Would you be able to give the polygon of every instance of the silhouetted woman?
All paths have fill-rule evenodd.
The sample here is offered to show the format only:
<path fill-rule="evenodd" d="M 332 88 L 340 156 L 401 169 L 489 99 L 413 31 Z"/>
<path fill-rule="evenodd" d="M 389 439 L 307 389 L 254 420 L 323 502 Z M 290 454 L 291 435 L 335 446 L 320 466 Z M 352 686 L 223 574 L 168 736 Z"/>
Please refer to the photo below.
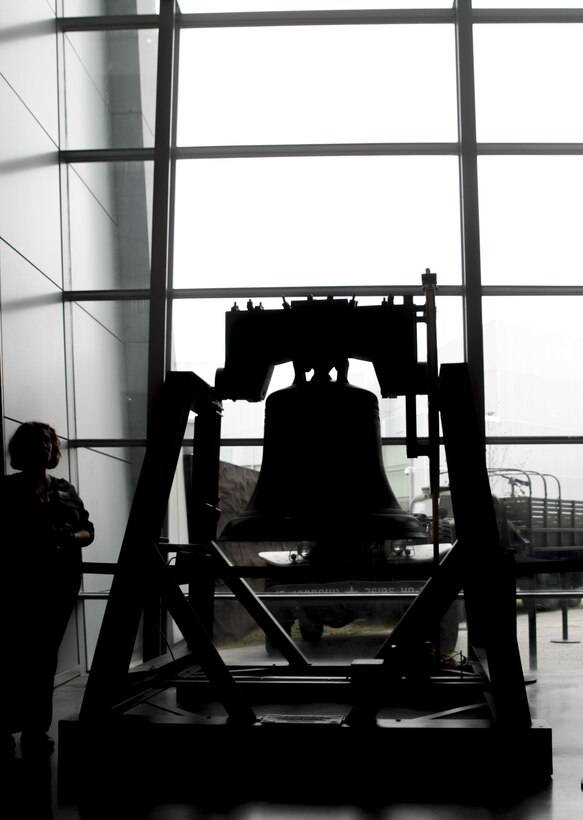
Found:
<path fill-rule="evenodd" d="M 76 602 L 81 580 L 81 549 L 94 541 L 94 527 L 74 486 L 65 479 L 51 476 L 47 472 L 59 464 L 61 453 L 59 440 L 54 429 L 46 423 L 26 422 L 17 429 L 9 444 L 10 464 L 18 472 L 2 477 L 0 495 L 3 579 L 0 589 L 0 609 L 3 631 L 3 670 L 0 674 L 0 705 L 3 751 L 7 756 L 14 753 L 15 743 L 13 734 L 22 732 L 20 742 L 23 753 L 50 753 L 55 745 L 49 734 L 53 711 L 53 687 L 60 645 Z"/>

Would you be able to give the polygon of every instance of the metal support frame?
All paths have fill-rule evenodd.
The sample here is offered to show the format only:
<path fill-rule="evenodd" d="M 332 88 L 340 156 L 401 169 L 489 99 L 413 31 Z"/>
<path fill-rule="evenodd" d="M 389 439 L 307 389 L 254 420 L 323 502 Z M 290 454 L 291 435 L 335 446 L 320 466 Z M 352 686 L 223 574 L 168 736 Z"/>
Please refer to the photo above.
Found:
<path fill-rule="evenodd" d="M 175 796 L 185 791 L 196 798 L 220 774 L 235 787 L 237 800 L 257 783 L 257 797 L 265 797 L 271 789 L 289 799 L 323 790 L 318 769 L 289 788 L 288 771 L 273 755 L 274 748 L 305 744 L 314 756 L 353 773 L 344 783 L 333 782 L 330 799 L 350 799 L 352 785 L 361 796 L 363 787 L 379 799 L 412 784 L 409 761 L 415 758 L 415 771 L 422 767 L 427 784 L 437 789 L 453 773 L 474 790 L 482 781 L 483 767 L 488 766 L 488 790 L 493 777 L 506 788 L 521 784 L 508 756 L 519 746 L 527 784 L 548 778 L 552 772 L 551 729 L 531 721 L 516 637 L 514 574 L 501 547 L 485 461 L 484 446 L 466 364 L 444 365 L 433 382 L 427 370 L 431 409 L 441 417 L 458 538 L 374 658 L 331 665 L 309 662 L 215 541 L 218 495 L 218 462 L 222 406 L 213 389 L 192 372 L 169 372 L 163 385 L 80 712 L 59 725 L 59 794 L 65 800 L 78 797 L 98 770 L 115 789 L 122 772 L 126 789 L 134 773 Z M 283 655 L 283 663 L 248 666 L 228 665 L 213 643 L 207 608 L 196 600 L 196 586 L 190 585 L 190 599 L 182 590 L 183 579 L 157 546 L 190 411 L 195 411 L 196 477 L 192 484 L 197 513 L 190 523 L 195 542 L 186 549 L 205 560 L 186 565 L 189 581 L 206 566 L 213 579 L 220 576 Z M 465 597 L 473 667 L 462 672 L 427 671 L 420 662 L 428 635 L 463 588 Z M 158 594 L 187 641 L 187 654 L 129 669 L 144 604 L 151 595 Z M 382 744 L 399 749 L 398 760 L 392 757 L 393 780 L 387 786 L 384 754 L 373 760 L 361 750 Z M 430 302 L 425 319 L 432 326 L 436 318 Z M 482 521 L 477 542 L 474 521 Z M 471 493 L 465 476 L 472 473 Z"/>

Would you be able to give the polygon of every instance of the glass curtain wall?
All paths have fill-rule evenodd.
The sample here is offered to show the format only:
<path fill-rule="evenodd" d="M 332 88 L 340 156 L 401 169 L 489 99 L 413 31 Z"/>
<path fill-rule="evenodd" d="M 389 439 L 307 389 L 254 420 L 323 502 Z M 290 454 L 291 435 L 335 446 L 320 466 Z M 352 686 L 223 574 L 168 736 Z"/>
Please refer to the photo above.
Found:
<path fill-rule="evenodd" d="M 89 455 L 110 448 L 140 453 L 147 434 L 147 413 L 167 369 L 193 371 L 211 385 L 225 358 L 225 315 L 233 305 L 281 309 L 283 299 L 354 298 L 362 305 L 377 304 L 389 294 L 423 303 L 422 274 L 428 269 L 436 275 L 438 363 L 467 361 L 485 435 L 493 492 L 500 498 L 522 558 L 574 556 L 583 544 L 583 492 L 579 309 L 581 296 L 580 189 L 583 123 L 577 103 L 583 38 L 583 3 L 573 1 L 554 11 L 534 2 L 514 2 L 512 11 L 487 0 L 448 2 L 210 2 L 161 0 L 159 8 L 133 3 L 93 8 L 83 2 L 67 4 L 62 24 L 66 136 L 62 159 L 68 187 L 73 348 L 76 354 L 77 446 Z M 224 402 L 221 455 L 224 509 L 237 510 L 253 485 L 262 459 L 263 403 Z M 384 467 L 401 506 L 420 510 L 429 480 L 428 460 L 406 458 L 403 400 L 379 399 Z M 523 598 L 525 610 L 579 603 L 549 593 L 582 585 L 579 575 L 552 573 L 521 579 L 525 592 L 544 591 L 549 597 Z M 102 384 L 84 378 L 82 365 L 95 347 L 83 324 L 89 314 L 107 330 L 114 378 L 104 371 Z M 350 361 L 349 381 L 380 395 L 374 372 L 366 362 Z M 167 526 L 170 539 L 187 539 L 180 486 Z M 247 631 L 248 624 L 226 612 L 216 637 Z M 290 367 L 276 367 L 269 392 L 291 384 Z M 427 402 L 420 396 L 417 405 L 419 434 L 427 435 Z M 442 451 L 439 458 L 444 508 L 448 502 L 447 462 Z M 90 217 L 81 208 L 85 198 L 98 205 Z M 263 563 L 256 552 L 239 556 L 243 562 Z M 192 453 L 192 440 L 185 441 L 185 462 Z"/>
<path fill-rule="evenodd" d="M 79 485 L 96 527 L 96 539 L 84 556 L 86 572 L 83 577 L 84 645 L 89 667 L 143 458 L 147 432 L 149 330 L 151 297 L 150 282 L 153 212 L 154 141 L 159 18 L 155 4 L 139 2 L 107 3 L 66 2 L 59 24 L 59 61 L 61 73 L 61 174 L 64 205 L 63 253 L 69 361 L 68 386 L 72 401 L 75 435 L 70 444 L 76 457 Z"/>

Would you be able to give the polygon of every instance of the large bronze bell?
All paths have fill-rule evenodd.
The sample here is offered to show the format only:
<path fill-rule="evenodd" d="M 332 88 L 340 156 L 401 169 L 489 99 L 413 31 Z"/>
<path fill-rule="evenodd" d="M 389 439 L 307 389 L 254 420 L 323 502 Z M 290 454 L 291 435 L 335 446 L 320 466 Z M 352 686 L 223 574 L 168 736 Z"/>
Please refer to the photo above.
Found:
<path fill-rule="evenodd" d="M 419 538 L 425 534 L 417 519 L 402 509 L 388 483 L 382 460 L 378 399 L 374 393 L 344 382 L 312 381 L 295 384 L 271 394 L 266 398 L 263 460 L 255 490 L 244 512 L 230 521 L 220 537 L 230 541 L 373 540 Z"/>

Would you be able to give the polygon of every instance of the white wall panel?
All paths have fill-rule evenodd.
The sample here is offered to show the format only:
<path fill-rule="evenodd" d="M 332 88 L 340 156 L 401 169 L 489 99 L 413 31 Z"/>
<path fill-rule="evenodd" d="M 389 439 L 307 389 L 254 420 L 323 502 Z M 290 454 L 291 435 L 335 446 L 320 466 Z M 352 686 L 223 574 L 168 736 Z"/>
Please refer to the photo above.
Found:
<path fill-rule="evenodd" d="M 4 414 L 17 421 L 36 420 L 47 421 L 61 434 L 67 434 L 63 316 L 61 291 L 50 281 L 4 243 L 0 243 L 0 285 L 2 296 L 2 361 Z"/>
<path fill-rule="evenodd" d="M 78 489 L 95 527 L 95 540 L 83 553 L 84 560 L 92 562 L 113 562 L 117 560 L 124 535 L 135 488 L 135 484 L 143 456 L 143 448 L 113 448 L 111 449 L 81 449 L 77 450 L 78 466 Z M 107 588 L 111 580 L 110 576 L 86 574 L 84 578 L 84 589 L 92 591 Z"/>
<path fill-rule="evenodd" d="M 108 96 L 106 83 L 107 61 L 106 34 L 102 32 L 68 34 L 64 40 L 66 119 L 65 135 L 63 135 L 64 147 L 79 149 L 106 147 L 109 143 L 109 117 Z"/>
<path fill-rule="evenodd" d="M 0 238 L 9 244 L 58 284 L 62 284 L 61 261 L 60 183 L 57 148 L 4 80 L 0 77 L 0 110 L 2 114 L 2 126 L 0 130 L 0 173 L 2 180 L 0 187 Z"/>
<path fill-rule="evenodd" d="M 103 210 L 113 219 L 115 214 L 115 191 L 113 185 L 113 164 L 102 162 L 91 162 L 87 163 L 77 163 L 67 166 L 70 180 L 69 184 L 72 189 L 71 209 L 76 209 L 78 205 L 74 198 L 76 193 L 75 180 L 85 186 L 92 196 Z"/>
<path fill-rule="evenodd" d="M 116 562 L 123 539 L 144 452 L 142 448 L 113 448 L 98 451 L 94 449 L 78 449 L 78 488 L 95 526 L 95 540 L 84 552 L 84 560 L 91 562 Z M 86 600 L 84 604 L 86 631 L 87 664 L 91 664 L 105 608 L 105 601 Z M 109 590 L 113 576 L 105 574 L 83 574 L 83 589 L 88 592 Z M 141 636 L 136 643 L 141 644 Z"/>
<path fill-rule="evenodd" d="M 71 262 L 71 287 L 75 289 L 148 287 L 150 279 L 151 195 L 150 182 L 153 170 L 151 162 L 94 162 L 73 164 L 67 168 L 68 180 Z"/>
<path fill-rule="evenodd" d="M 69 174 L 71 282 L 73 289 L 111 289 L 119 287 L 118 257 L 115 251 L 117 244 L 117 228 L 114 218 L 112 203 L 108 201 L 108 187 L 105 180 L 95 179 L 95 174 L 89 174 L 90 181 L 96 183 L 96 189 L 88 188 L 86 183 L 72 169 Z M 110 171 L 109 167 L 100 169 L 105 172 Z"/>
<path fill-rule="evenodd" d="M 56 31 L 54 10 L 48 0 L 27 0 L 23 2 L 11 2 L 4 0 L 0 5 L 0 29 L 2 33 L 2 44 L 0 50 L 0 72 L 56 144 L 58 143 L 58 104 Z"/>
<path fill-rule="evenodd" d="M 79 438 L 123 437 L 128 435 L 127 412 L 128 397 L 125 376 L 123 339 L 118 335 L 108 330 L 91 315 L 77 305 L 73 305 L 73 326 L 75 397 L 77 432 Z"/>

